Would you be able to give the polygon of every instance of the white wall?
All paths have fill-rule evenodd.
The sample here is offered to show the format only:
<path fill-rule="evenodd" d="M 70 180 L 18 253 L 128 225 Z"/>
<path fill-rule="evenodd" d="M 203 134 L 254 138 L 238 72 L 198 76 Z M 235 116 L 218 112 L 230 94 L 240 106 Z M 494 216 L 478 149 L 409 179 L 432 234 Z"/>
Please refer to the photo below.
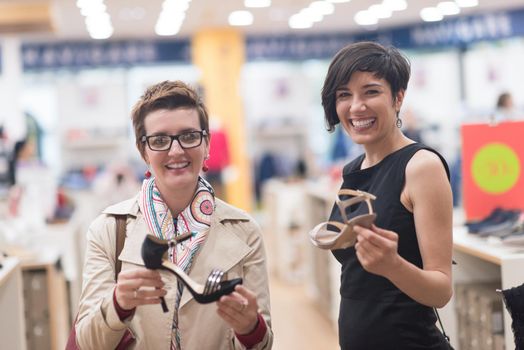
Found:
<path fill-rule="evenodd" d="M 8 142 L 11 145 L 25 136 L 26 129 L 24 116 L 21 106 L 20 99 L 22 88 L 22 70 L 20 52 L 20 39 L 9 37 L 5 37 L 0 41 L 2 57 L 2 70 L 0 76 L 0 125 L 4 125 L 7 134 L 9 138 Z"/>

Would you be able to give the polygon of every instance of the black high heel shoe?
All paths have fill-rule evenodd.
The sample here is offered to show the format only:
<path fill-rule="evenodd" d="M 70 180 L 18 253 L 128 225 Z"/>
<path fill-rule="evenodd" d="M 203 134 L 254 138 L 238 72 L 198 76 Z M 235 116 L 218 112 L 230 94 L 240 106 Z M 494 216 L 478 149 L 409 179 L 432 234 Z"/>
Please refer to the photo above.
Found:
<path fill-rule="evenodd" d="M 218 300 L 221 296 L 229 294 L 233 292 L 236 285 L 242 284 L 242 278 L 237 278 L 230 280 L 222 281 L 223 271 L 215 269 L 210 273 L 204 287 L 190 278 L 182 269 L 165 258 L 165 256 L 169 248 L 175 245 L 175 241 L 169 241 L 160 239 L 152 235 L 147 235 L 142 245 L 141 254 L 146 267 L 149 269 L 163 269 L 172 272 L 176 277 L 182 281 L 197 302 L 203 304 L 210 303 Z"/>

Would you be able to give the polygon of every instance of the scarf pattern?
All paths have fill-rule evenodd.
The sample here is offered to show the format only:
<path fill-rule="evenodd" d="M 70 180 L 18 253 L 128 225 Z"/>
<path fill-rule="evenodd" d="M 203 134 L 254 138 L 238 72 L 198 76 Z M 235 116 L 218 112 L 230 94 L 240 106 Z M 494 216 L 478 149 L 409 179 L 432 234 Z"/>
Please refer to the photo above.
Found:
<path fill-rule="evenodd" d="M 191 203 L 174 219 L 169 209 L 162 198 L 153 178 L 144 180 L 139 205 L 150 232 L 160 239 L 170 240 L 182 234 L 191 233 L 191 237 L 169 249 L 169 257 L 172 262 L 181 268 L 189 275 L 193 260 L 202 245 L 206 240 L 211 222 L 211 218 L 215 208 L 214 192 L 210 184 L 201 177 L 199 177 L 196 191 Z M 178 327 L 178 311 L 184 286 L 182 282 L 177 279 L 177 292 L 175 298 L 175 309 L 173 323 L 173 332 L 171 344 L 171 350 L 181 350 L 180 333 Z"/>

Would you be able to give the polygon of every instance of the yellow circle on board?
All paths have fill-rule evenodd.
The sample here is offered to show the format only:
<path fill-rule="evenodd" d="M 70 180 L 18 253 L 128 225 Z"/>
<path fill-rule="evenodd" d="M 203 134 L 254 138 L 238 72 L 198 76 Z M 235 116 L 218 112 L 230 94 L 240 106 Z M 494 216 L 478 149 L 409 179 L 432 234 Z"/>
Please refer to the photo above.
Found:
<path fill-rule="evenodd" d="M 518 181 L 521 167 L 519 157 L 513 149 L 507 145 L 502 143 L 489 143 L 481 148 L 474 154 L 472 164 L 472 173 L 474 181 L 480 189 L 491 194 L 501 194 L 511 190 Z"/>

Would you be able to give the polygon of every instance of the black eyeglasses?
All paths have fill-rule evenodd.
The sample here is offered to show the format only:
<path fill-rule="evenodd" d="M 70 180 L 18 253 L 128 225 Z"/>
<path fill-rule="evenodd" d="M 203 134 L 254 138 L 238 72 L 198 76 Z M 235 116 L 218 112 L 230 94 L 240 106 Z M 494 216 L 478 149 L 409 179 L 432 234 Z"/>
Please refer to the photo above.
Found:
<path fill-rule="evenodd" d="M 205 130 L 201 130 L 195 131 L 186 132 L 176 135 L 158 135 L 142 136 L 141 141 L 146 142 L 149 148 L 153 151 L 165 151 L 170 149 L 174 140 L 178 142 L 181 148 L 185 149 L 189 149 L 197 147 L 201 145 L 203 137 L 209 135 Z"/>

